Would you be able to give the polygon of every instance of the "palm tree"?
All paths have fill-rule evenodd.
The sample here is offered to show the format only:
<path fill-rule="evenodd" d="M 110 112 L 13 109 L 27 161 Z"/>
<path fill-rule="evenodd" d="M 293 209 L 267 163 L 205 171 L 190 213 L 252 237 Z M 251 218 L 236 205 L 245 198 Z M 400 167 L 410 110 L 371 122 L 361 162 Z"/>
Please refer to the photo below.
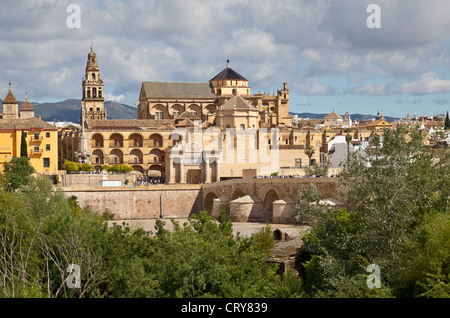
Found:
<path fill-rule="evenodd" d="M 314 147 L 310 145 L 308 146 L 306 146 L 304 150 L 305 154 L 308 156 L 309 160 L 309 166 L 311 166 L 311 157 L 314 155 L 315 151 Z"/>

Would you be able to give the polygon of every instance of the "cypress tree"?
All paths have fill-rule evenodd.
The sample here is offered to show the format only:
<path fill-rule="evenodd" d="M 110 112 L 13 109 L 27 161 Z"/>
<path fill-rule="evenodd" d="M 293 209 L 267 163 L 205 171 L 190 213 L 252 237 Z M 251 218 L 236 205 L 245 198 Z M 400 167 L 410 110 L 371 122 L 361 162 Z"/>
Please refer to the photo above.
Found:
<path fill-rule="evenodd" d="M 444 129 L 450 129 L 450 121 L 448 111 L 447 112 L 445 120 Z"/>
<path fill-rule="evenodd" d="M 19 156 L 24 157 L 28 157 L 27 149 L 27 145 L 25 135 L 23 130 L 22 129 L 21 142 L 21 155 Z"/>

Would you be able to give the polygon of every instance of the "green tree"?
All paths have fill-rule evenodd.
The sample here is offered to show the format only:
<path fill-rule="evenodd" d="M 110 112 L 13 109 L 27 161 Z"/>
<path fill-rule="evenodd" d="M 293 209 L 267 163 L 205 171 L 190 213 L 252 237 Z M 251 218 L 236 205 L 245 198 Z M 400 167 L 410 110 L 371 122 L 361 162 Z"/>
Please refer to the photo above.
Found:
<path fill-rule="evenodd" d="M 233 236 L 229 219 L 225 217 L 220 217 L 218 223 L 213 221 L 206 211 L 202 211 L 197 215 L 192 216 L 188 224 L 181 226 L 174 221 L 174 230 L 168 232 L 159 227 L 155 246 L 156 250 L 152 256 L 153 272 L 157 274 L 163 297 L 271 297 L 278 285 L 279 278 L 275 275 L 276 269 L 275 264 L 267 264 L 265 257 L 260 248 L 266 244 L 255 243 L 259 240 L 266 241 L 264 234 L 252 238 Z"/>
<path fill-rule="evenodd" d="M 21 157 L 28 157 L 27 146 L 27 144 L 25 134 L 23 130 L 22 129 L 21 138 Z"/>
<path fill-rule="evenodd" d="M 42 230 L 42 226 L 33 215 L 29 201 L 20 193 L 0 191 L 0 269 L 2 276 L 0 283 L 0 297 L 40 297 L 44 296 L 40 287 L 39 275 L 41 262 L 40 263 L 39 252 L 40 242 L 43 237 Z"/>
<path fill-rule="evenodd" d="M 28 157 L 13 157 L 10 161 L 6 162 L 4 166 L 4 172 L 2 177 L 2 181 L 6 190 L 10 191 L 14 191 L 19 188 L 23 186 L 28 185 L 32 180 L 31 175 L 36 171 L 31 165 Z"/>
<path fill-rule="evenodd" d="M 310 177 L 314 175 L 315 176 L 320 176 L 324 177 L 328 176 L 328 165 L 325 165 L 321 166 L 316 163 L 310 167 L 306 168 L 305 173 L 306 176 Z"/>
<path fill-rule="evenodd" d="M 130 172 L 134 170 L 133 167 L 132 167 L 128 165 L 120 164 L 118 165 L 108 166 L 107 165 L 105 169 L 109 172 L 122 173 L 126 173 Z"/>
<path fill-rule="evenodd" d="M 445 119 L 444 128 L 444 129 L 448 130 L 446 129 L 450 129 L 450 121 L 448 111 L 447 111 Z"/>
<path fill-rule="evenodd" d="M 347 144 L 347 168 L 348 166 L 349 160 L 350 146 L 350 142 L 351 142 L 353 137 L 352 137 L 350 133 L 351 133 L 351 130 L 347 128 L 345 131 L 346 132 L 347 132 L 345 139 Z"/>
<path fill-rule="evenodd" d="M 425 297 L 450 298 L 450 248 L 450 220 L 445 214 L 434 212 L 426 216 L 423 221 L 414 232 L 414 239 L 407 242 L 407 250 L 401 258 L 397 272 L 397 278 L 394 283 L 398 291 L 399 297 Z"/>
<path fill-rule="evenodd" d="M 62 167 L 65 170 L 70 173 L 71 172 L 78 172 L 80 167 L 80 165 L 76 162 L 65 160 L 64 159 L 64 163 Z"/>
<path fill-rule="evenodd" d="M 63 169 L 70 173 L 71 172 L 78 172 L 82 171 L 89 172 L 94 171 L 94 167 L 91 165 L 87 163 L 81 163 L 65 160 L 63 165 Z"/>
<path fill-rule="evenodd" d="M 309 164 L 311 167 L 311 159 L 314 154 L 315 154 L 315 150 L 313 146 L 309 145 L 310 146 L 306 146 L 304 150 L 304 153 L 308 156 L 309 160 Z"/>
<path fill-rule="evenodd" d="M 363 248 L 366 256 L 370 261 L 389 269 L 386 273 L 390 273 L 390 269 L 394 268 L 396 263 L 396 256 L 400 254 L 403 248 L 403 244 L 411 234 L 411 229 L 418 221 L 419 216 L 436 204 L 435 196 L 440 190 L 436 186 L 436 177 L 438 172 L 432 156 L 424 146 L 423 137 L 419 129 L 415 128 L 410 130 L 400 124 L 396 129 L 384 131 L 382 139 L 379 135 L 374 136 L 374 150 L 365 155 L 360 154 L 350 155 L 348 170 L 343 176 L 343 180 L 348 190 L 347 197 L 348 201 L 358 212 L 362 219 L 361 239 L 364 244 Z"/>
<path fill-rule="evenodd" d="M 94 171 L 94 167 L 91 165 L 87 163 L 83 163 L 79 164 L 79 171 L 91 172 Z"/>
<path fill-rule="evenodd" d="M 388 297 L 394 295 L 434 296 L 445 294 L 448 272 L 445 271 L 446 255 L 442 248 L 448 245 L 447 239 L 437 240 L 430 235 L 418 235 L 418 230 L 435 211 L 445 218 L 449 192 L 449 153 L 443 148 L 439 153 L 431 152 L 424 144 L 424 137 L 418 127 L 411 129 L 400 125 L 394 129 L 383 131 L 383 135 L 374 135 L 373 146 L 365 152 L 351 153 L 342 179 L 343 193 L 348 201 L 351 212 L 341 210 L 324 212 L 316 207 L 309 207 L 309 214 L 313 220 L 314 226 L 310 233 L 305 236 L 303 250 L 308 256 L 303 264 L 305 291 L 310 295 L 322 297 L 340 297 L 344 295 L 351 297 Z M 382 287 L 379 291 L 364 289 L 365 270 L 369 264 L 378 264 L 382 270 Z M 423 249 L 423 264 L 434 263 L 431 259 L 425 260 L 427 252 L 432 247 L 436 248 L 434 260 L 443 260 L 438 270 L 430 270 L 430 265 L 423 265 L 418 269 L 411 265 L 420 254 L 416 251 Z M 303 203 L 304 210 L 308 209 L 308 202 L 318 201 L 317 193 L 311 192 L 310 198 Z M 416 286 L 412 287 L 418 280 L 422 289 L 418 291 Z"/>

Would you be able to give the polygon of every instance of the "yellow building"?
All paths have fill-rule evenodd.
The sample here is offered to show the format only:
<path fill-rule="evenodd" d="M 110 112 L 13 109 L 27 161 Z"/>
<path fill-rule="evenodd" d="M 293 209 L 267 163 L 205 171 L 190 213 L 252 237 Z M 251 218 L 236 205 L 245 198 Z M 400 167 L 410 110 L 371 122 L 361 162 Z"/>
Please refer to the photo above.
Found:
<path fill-rule="evenodd" d="M 6 161 L 10 161 L 14 157 L 20 157 L 21 153 L 21 148 L 22 134 L 26 135 L 27 153 L 31 164 L 38 173 L 51 174 L 56 174 L 58 170 L 58 132 L 57 128 L 39 119 L 34 117 L 34 111 L 27 97 L 19 110 L 17 101 L 12 93 L 10 84 L 8 93 L 3 102 L 3 111 L 0 121 L 0 157 L 1 171 L 3 171 L 3 166 Z"/>

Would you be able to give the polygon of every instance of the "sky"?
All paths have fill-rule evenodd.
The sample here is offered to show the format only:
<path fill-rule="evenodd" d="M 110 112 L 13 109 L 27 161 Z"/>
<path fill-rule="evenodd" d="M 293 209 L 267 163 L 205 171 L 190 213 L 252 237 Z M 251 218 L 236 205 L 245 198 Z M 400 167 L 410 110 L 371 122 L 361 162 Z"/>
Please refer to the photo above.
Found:
<path fill-rule="evenodd" d="M 1 0 L 0 5 L 0 99 L 7 95 L 9 80 L 16 99 L 24 101 L 26 91 L 31 102 L 54 102 L 72 98 L 81 99 L 82 90 L 81 85 L 91 44 L 96 54 L 105 85 L 104 90 L 106 99 L 133 106 L 138 102 L 142 81 L 207 82 L 226 67 L 227 57 L 232 68 L 248 80 L 252 93 L 263 92 L 274 94 L 286 81 L 290 92 L 290 112 L 328 113 L 334 110 L 342 115 L 346 112 L 376 115 L 378 111 L 386 116 L 403 117 L 409 112 L 411 116 L 434 115 L 448 112 L 450 105 L 450 0 L 251 0 L 241 1 L 181 0 L 129 1 L 49 0 Z M 369 4 L 377 4 L 379 11 L 368 10 Z M 380 27 L 370 27 L 374 21 Z"/>

